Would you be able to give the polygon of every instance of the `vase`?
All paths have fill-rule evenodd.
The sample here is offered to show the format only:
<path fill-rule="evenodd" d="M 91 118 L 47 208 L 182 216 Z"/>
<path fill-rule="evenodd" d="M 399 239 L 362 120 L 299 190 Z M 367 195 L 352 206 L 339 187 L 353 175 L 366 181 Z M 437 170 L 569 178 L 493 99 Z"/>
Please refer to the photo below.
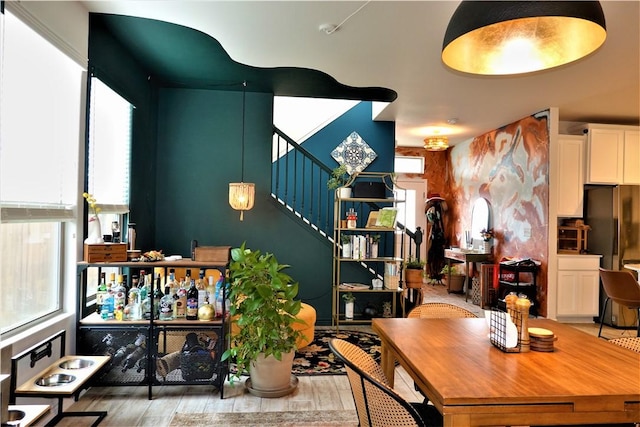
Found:
<path fill-rule="evenodd" d="M 345 302 L 345 319 L 349 320 L 353 320 L 354 316 L 354 302 Z"/>
<path fill-rule="evenodd" d="M 378 258 L 378 243 L 372 243 L 371 246 L 371 251 L 370 258 Z"/>
<path fill-rule="evenodd" d="M 484 241 L 483 243 L 483 247 L 484 253 L 491 253 L 491 242 L 487 241 Z"/>
<path fill-rule="evenodd" d="M 104 243 L 102 235 L 100 220 L 98 216 L 94 214 L 88 216 L 88 230 L 87 237 L 84 241 L 85 244 L 99 244 Z"/>
<path fill-rule="evenodd" d="M 349 243 L 343 243 L 342 246 L 342 257 L 345 258 L 350 258 L 352 257 L 352 253 L 351 244 Z"/>

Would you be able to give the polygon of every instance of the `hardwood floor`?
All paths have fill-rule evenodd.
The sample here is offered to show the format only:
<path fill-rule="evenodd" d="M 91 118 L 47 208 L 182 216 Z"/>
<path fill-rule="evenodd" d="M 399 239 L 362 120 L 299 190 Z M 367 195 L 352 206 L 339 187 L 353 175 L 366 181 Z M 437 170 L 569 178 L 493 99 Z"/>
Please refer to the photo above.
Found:
<path fill-rule="evenodd" d="M 145 426 L 164 427 L 168 426 L 174 413 L 250 412 L 332 410 L 355 410 L 347 377 L 342 376 L 300 376 L 298 387 L 291 395 L 275 399 L 261 398 L 251 395 L 244 390 L 243 382 L 225 383 L 225 399 L 220 399 L 219 394 L 207 386 L 156 386 L 153 391 L 154 400 L 147 400 L 147 387 L 100 387 L 92 388 L 83 395 L 78 402 L 67 402 L 64 410 L 81 411 L 108 411 L 108 415 L 100 425 L 105 427 L 114 426 L 122 427 Z M 456 294 L 447 294 L 443 287 L 425 285 L 425 301 L 447 301 L 468 308 L 481 315 L 480 308 L 464 300 L 464 295 Z M 409 401 L 420 401 L 424 398 L 414 390 L 413 381 L 399 366 L 396 370 L 395 390 Z M 74 418 L 63 419 L 58 426 L 90 426 L 94 418 Z M 635 331 L 614 329 L 606 326 L 603 335 L 607 338 L 635 335 Z M 593 323 L 573 325 L 589 334 L 598 335 L 598 325 Z"/>

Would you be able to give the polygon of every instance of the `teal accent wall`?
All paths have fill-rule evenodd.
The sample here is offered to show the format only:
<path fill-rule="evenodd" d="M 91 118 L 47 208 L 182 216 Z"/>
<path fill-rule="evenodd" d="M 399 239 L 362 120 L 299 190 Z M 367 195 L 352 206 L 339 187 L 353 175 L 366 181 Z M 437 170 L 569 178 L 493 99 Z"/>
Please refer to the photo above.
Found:
<path fill-rule="evenodd" d="M 163 87 L 148 69 L 97 20 L 92 19 L 90 30 L 90 66 L 98 77 L 134 105 L 130 218 L 137 223 L 138 245 L 143 251 L 155 249 L 170 255 L 190 256 L 190 241 L 195 238 L 202 245 L 228 245 L 235 247 L 246 241 L 249 248 L 272 252 L 281 263 L 292 265 L 288 272 L 300 285 L 299 298 L 317 309 L 317 325 L 331 324 L 332 249 L 330 243 L 296 218 L 288 214 L 270 197 L 273 93 L 246 91 L 245 147 L 245 181 L 256 183 L 256 199 L 254 208 L 246 213 L 244 221 L 239 222 L 239 213 L 228 205 L 228 183 L 241 181 L 242 92 L 237 90 L 200 89 Z M 371 103 L 363 103 L 324 129 L 315 137 L 314 150 L 333 167 L 337 164 L 330 157 L 330 151 L 352 131 L 357 130 L 380 156 L 371 166 L 372 170 L 391 170 L 393 165 L 394 134 L 393 123 L 371 121 Z M 361 269 L 363 282 L 372 278 Z"/>

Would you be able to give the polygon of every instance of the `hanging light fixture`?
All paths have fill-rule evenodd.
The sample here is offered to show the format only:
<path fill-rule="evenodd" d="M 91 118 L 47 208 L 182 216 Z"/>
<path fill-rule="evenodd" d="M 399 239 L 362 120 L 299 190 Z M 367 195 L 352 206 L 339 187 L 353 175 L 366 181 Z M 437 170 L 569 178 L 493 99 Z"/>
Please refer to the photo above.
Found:
<path fill-rule="evenodd" d="M 445 151 L 448 147 L 448 137 L 436 135 L 434 136 L 428 137 L 424 139 L 424 144 L 425 142 L 424 148 L 428 151 Z"/>
<path fill-rule="evenodd" d="M 244 183 L 244 154 L 245 132 L 245 108 L 246 88 L 247 84 L 245 80 L 243 83 L 243 100 L 242 123 L 241 168 L 241 183 L 229 183 L 229 205 L 235 210 L 240 210 L 240 221 L 243 221 L 244 211 L 252 209 L 255 197 L 255 183 Z"/>
<path fill-rule="evenodd" d="M 462 1 L 454 13 L 447 28 L 443 42 L 442 59 L 445 64 L 453 69 L 467 73 L 485 75 L 505 75 L 527 73 L 548 69 L 572 62 L 588 55 L 598 49 L 606 40 L 606 28 L 604 14 L 599 1 Z"/>

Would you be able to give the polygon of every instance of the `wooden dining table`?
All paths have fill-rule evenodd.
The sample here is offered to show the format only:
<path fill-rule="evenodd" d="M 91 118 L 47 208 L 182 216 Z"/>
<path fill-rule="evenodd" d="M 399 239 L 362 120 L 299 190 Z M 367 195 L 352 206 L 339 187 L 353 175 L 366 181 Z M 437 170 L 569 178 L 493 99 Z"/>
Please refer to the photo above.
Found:
<path fill-rule="evenodd" d="M 573 425 L 640 422 L 640 353 L 615 345 L 568 325 L 545 319 L 530 319 L 529 326 L 548 329 L 556 336 L 553 352 L 541 352 L 505 353 L 490 343 L 488 326 L 485 318 L 437 319 L 403 318 L 375 318 L 371 326 L 381 339 L 382 367 L 392 385 L 396 360 L 406 371 L 420 389 L 442 414 L 445 426 L 518 425 Z"/>

